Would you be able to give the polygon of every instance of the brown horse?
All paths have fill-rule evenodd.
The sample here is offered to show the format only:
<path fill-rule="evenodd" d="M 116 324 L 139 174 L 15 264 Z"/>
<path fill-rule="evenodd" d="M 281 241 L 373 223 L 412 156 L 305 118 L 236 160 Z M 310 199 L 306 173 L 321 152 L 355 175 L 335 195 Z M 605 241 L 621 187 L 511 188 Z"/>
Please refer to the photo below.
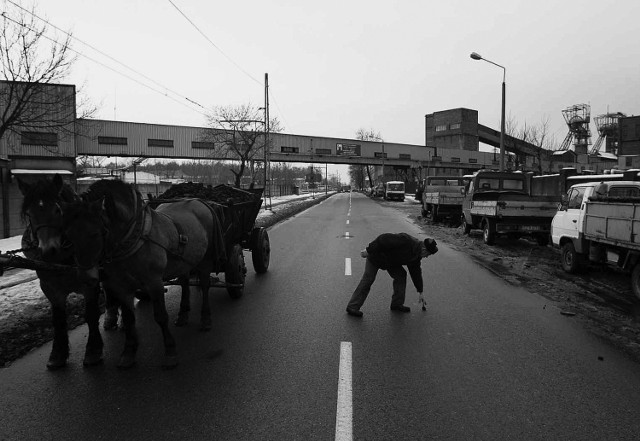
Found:
<path fill-rule="evenodd" d="M 21 211 L 21 215 L 27 226 L 22 239 L 23 252 L 28 259 L 41 260 L 50 263 L 73 265 L 74 261 L 71 247 L 62 234 L 62 219 L 61 204 L 80 200 L 71 186 L 64 184 L 60 175 L 56 174 L 53 179 L 41 179 L 31 184 L 18 179 L 19 188 L 24 197 Z M 69 354 L 69 344 L 67 331 L 66 302 L 68 296 L 71 292 L 82 293 L 85 297 L 85 319 L 90 331 L 83 363 L 87 366 L 98 364 L 102 361 L 103 342 L 100 334 L 98 322 L 100 314 L 98 286 L 85 284 L 79 277 L 75 268 L 68 271 L 36 271 L 39 278 L 41 289 L 51 304 L 54 333 L 53 345 L 47 365 L 48 369 L 57 369 L 66 365 Z"/>
<path fill-rule="evenodd" d="M 164 282 L 179 277 L 184 290 L 189 291 L 188 280 L 189 274 L 194 272 L 198 275 L 202 294 L 202 313 L 203 327 L 210 327 L 210 310 L 208 298 L 210 283 L 210 274 L 215 266 L 225 259 L 225 255 L 219 219 L 208 204 L 198 199 L 187 199 L 162 205 L 154 210 L 144 203 L 140 195 L 132 185 L 112 180 L 101 180 L 91 185 L 83 197 L 83 202 L 63 205 L 63 217 L 64 231 L 73 245 L 76 262 L 87 276 L 97 280 L 99 266 L 103 268 L 101 279 L 104 286 L 118 298 L 122 307 L 122 316 L 126 339 L 118 366 L 125 368 L 134 365 L 138 341 L 135 325 L 134 302 L 134 292 L 139 291 L 145 293 L 152 301 L 155 319 L 162 331 L 165 350 L 163 366 L 170 367 L 177 365 L 177 355 L 175 341 L 169 329 L 164 294 Z"/>

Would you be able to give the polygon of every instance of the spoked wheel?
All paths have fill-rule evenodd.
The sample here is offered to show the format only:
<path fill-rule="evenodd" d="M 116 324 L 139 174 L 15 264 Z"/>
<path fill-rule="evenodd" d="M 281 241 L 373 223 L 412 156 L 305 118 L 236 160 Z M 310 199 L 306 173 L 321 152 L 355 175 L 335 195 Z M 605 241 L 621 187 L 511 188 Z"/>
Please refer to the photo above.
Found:
<path fill-rule="evenodd" d="M 266 229 L 260 227 L 258 228 L 254 228 L 252 232 L 251 241 L 252 261 L 256 273 L 261 274 L 266 272 L 269 266 L 270 260 L 270 243 L 268 234 Z"/>
<path fill-rule="evenodd" d="M 229 254 L 225 271 L 225 282 L 229 284 L 240 285 L 242 286 L 228 286 L 227 290 L 231 298 L 235 299 L 240 298 L 243 294 L 245 278 L 247 271 L 244 258 L 242 245 L 236 243 Z"/>

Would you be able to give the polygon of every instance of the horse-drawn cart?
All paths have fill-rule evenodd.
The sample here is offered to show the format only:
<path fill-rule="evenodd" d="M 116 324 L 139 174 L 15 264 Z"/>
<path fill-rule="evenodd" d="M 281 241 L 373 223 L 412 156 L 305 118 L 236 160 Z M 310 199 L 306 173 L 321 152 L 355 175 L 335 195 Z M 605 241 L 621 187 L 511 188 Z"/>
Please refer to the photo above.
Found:
<path fill-rule="evenodd" d="M 245 277 L 247 272 L 243 250 L 251 250 L 253 266 L 256 272 L 260 274 L 267 271 L 270 260 L 270 244 L 268 234 L 265 228 L 254 226 L 263 201 L 261 198 L 263 189 L 254 189 L 244 190 L 223 184 L 212 187 L 201 184 L 186 183 L 175 185 L 157 198 L 150 198 L 150 205 L 154 208 L 162 204 L 186 198 L 197 198 L 207 203 L 216 214 L 220 222 L 226 257 L 226 262 L 217 266 L 212 272 L 216 274 L 224 273 L 224 282 L 218 276 L 211 275 L 211 287 L 225 287 L 232 298 L 239 298 L 243 295 Z M 177 281 L 170 281 L 166 284 L 177 284 Z"/>

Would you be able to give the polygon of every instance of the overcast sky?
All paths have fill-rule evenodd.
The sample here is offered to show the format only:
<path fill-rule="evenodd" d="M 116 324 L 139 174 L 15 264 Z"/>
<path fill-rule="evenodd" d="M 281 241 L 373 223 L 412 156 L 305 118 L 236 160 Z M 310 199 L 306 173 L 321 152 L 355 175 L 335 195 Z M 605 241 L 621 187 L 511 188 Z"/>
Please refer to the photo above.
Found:
<path fill-rule="evenodd" d="M 279 118 L 288 134 L 354 138 L 358 128 L 374 129 L 388 142 L 424 144 L 424 116 L 435 111 L 463 107 L 479 110 L 479 122 L 499 130 L 500 117 L 502 69 L 483 61 L 474 61 L 468 56 L 474 51 L 506 68 L 506 114 L 520 124 L 538 124 L 546 117 L 559 144 L 568 132 L 561 111 L 575 104 L 590 104 L 592 117 L 612 111 L 640 115 L 640 1 L 636 0 L 535 0 L 438 0 L 342 0 L 338 1 L 274 0 L 215 1 L 193 0 L 114 0 L 107 1 L 67 0 L 40 0 L 37 5 L 39 13 L 57 27 L 71 31 L 76 39 L 72 45 L 80 54 L 68 82 L 76 84 L 100 107 L 98 118 L 151 123 L 203 126 L 205 107 L 251 103 L 257 107 L 264 106 L 264 73 L 269 73 L 271 116 Z M 86 43 L 113 58 L 108 58 L 80 42 Z M 5 2 L 9 14 L 16 7 Z M 598 134 L 592 122 L 593 142 Z"/>

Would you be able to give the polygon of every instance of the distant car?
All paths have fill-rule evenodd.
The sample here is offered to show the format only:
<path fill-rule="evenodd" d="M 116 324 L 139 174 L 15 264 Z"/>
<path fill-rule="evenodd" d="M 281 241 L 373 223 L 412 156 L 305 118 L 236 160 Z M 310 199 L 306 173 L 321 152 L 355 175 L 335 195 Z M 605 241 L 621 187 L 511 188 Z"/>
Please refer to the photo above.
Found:
<path fill-rule="evenodd" d="M 385 195 L 385 187 L 383 183 L 379 183 L 374 189 L 373 196 L 376 197 L 384 197 Z"/>
<path fill-rule="evenodd" d="M 404 201 L 405 197 L 405 185 L 403 181 L 390 181 L 385 184 L 384 189 L 384 200 L 395 200 Z"/>

